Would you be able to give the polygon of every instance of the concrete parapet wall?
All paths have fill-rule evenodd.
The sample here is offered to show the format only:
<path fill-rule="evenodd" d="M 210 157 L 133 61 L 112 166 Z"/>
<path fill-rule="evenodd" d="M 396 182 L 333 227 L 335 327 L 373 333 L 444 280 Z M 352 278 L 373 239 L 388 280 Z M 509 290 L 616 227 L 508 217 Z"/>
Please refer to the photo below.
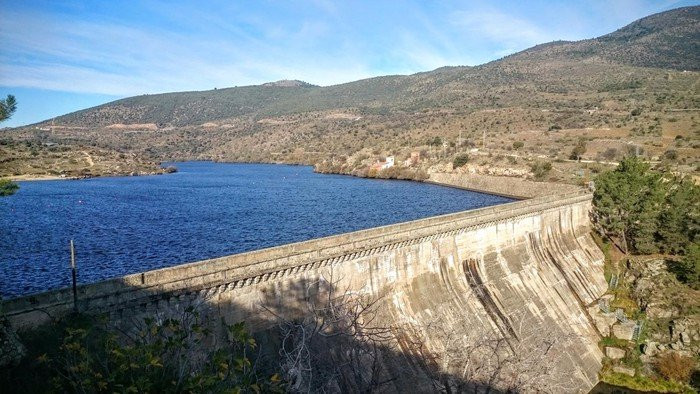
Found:
<path fill-rule="evenodd" d="M 561 194 L 572 193 L 583 189 L 577 186 L 567 184 L 550 182 L 539 182 L 513 177 L 466 173 L 431 173 L 428 182 L 451 186 L 476 191 L 483 192 L 517 198 L 531 198 Z"/>

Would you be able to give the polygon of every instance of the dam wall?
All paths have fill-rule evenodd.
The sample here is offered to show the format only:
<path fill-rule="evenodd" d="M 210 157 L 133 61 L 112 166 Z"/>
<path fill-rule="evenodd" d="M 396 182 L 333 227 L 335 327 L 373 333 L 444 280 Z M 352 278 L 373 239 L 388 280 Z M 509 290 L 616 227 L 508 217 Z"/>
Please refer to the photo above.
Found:
<path fill-rule="evenodd" d="M 455 172 L 451 173 L 437 172 L 432 172 L 429 177 L 428 182 L 456 187 L 474 191 L 500 195 L 521 199 L 542 197 L 557 194 L 565 194 L 574 193 L 583 189 L 582 187 L 568 184 L 553 182 L 539 182 L 515 177 L 490 175 L 473 173 L 463 173 Z"/>
<path fill-rule="evenodd" d="M 207 305 L 211 318 L 223 317 L 227 322 L 247 321 L 256 331 L 269 329 L 275 322 L 269 314 L 270 305 L 277 305 L 279 311 L 290 310 L 308 296 L 309 285 L 333 278 L 333 284 L 343 291 L 377 298 L 380 303 L 379 319 L 393 329 L 392 348 L 399 358 L 430 358 L 435 366 L 459 380 L 490 383 L 488 371 L 467 365 L 485 364 L 487 358 L 504 352 L 491 346 L 507 345 L 507 353 L 517 356 L 518 379 L 530 379 L 519 384 L 555 392 L 587 392 L 596 382 L 603 354 L 597 345 L 600 337 L 586 309 L 608 290 L 603 274 L 603 255 L 590 236 L 591 195 L 579 192 L 516 202 L 349 233 L 146 272 L 78 287 L 78 311 L 94 314 L 107 314 L 116 321 L 173 313 L 194 302 Z M 71 312 L 74 306 L 70 288 L 3 301 L 3 310 L 15 328 L 30 328 Z M 432 391 L 419 365 L 409 377 L 392 382 L 396 391 Z M 385 357 L 388 371 L 394 362 Z M 500 383 L 505 389 L 510 383 Z"/>

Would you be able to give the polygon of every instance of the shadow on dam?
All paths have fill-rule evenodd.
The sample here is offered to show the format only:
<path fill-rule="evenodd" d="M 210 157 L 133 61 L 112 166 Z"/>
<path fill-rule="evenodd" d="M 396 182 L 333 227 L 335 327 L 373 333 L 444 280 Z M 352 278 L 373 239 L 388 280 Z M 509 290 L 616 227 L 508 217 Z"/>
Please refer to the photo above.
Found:
<path fill-rule="evenodd" d="M 189 352 L 192 364 L 201 362 L 202 349 L 215 350 L 226 332 L 226 325 L 243 321 L 259 345 L 251 358 L 259 376 L 270 376 L 277 373 L 283 376 L 288 391 L 295 392 L 390 393 L 423 392 L 467 393 L 574 392 L 579 391 L 565 369 L 555 364 L 558 352 L 565 352 L 575 337 L 564 338 L 541 332 L 539 327 L 526 327 L 526 322 L 510 316 L 511 328 L 505 332 L 500 328 L 487 335 L 456 332 L 440 321 L 416 324 L 395 324 L 386 303 L 391 301 L 391 288 L 376 296 L 364 296 L 342 286 L 343 278 L 335 278 L 330 270 L 313 279 L 302 278 L 262 292 L 259 304 L 252 308 L 234 300 L 223 302 L 197 292 L 185 292 L 167 295 L 153 292 L 144 296 L 150 301 L 116 312 L 96 314 L 71 313 L 59 319 L 46 314 L 48 321 L 33 330 L 59 340 L 73 321 L 91 320 L 93 329 L 117 334 L 124 345 L 131 345 L 136 337 L 148 327 L 148 319 L 162 325 L 172 318 L 183 324 L 204 324 L 216 333 L 205 343 Z M 34 372 L 40 352 L 30 341 L 27 356 L 15 367 L 0 371 L 0 381 L 7 393 L 45 392 L 52 383 L 40 372 Z M 31 330 L 23 329 L 18 331 L 21 338 L 31 337 Z M 444 346 L 439 353 L 434 351 L 435 342 Z M 430 332 L 430 339 L 419 332 Z"/>
<path fill-rule="evenodd" d="M 199 310 L 198 319 L 219 331 L 222 320 L 227 324 L 244 322 L 260 343 L 256 358 L 262 372 L 280 371 L 293 389 L 299 392 L 588 392 L 597 382 L 603 354 L 598 346 L 600 335 L 587 312 L 607 289 L 602 270 L 603 255 L 590 237 L 590 195 L 577 194 L 524 201 L 345 234 L 127 276 L 78 288 L 78 309 L 89 316 L 101 315 L 124 333 L 141 328 L 146 317 L 158 320 L 181 318 L 187 310 Z M 70 313 L 73 304 L 70 288 L 4 301 L 3 308 L 13 326 L 30 328 Z M 13 391 L 25 391 L 17 375 L 4 375 Z M 29 367 L 34 360 L 27 356 L 20 368 Z"/>

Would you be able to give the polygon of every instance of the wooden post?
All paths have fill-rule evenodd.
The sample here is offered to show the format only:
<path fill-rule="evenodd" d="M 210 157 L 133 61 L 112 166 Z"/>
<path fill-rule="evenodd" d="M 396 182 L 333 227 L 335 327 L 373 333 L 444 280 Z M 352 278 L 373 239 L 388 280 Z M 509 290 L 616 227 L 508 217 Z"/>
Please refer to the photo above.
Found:
<path fill-rule="evenodd" d="M 77 299 L 77 286 L 76 271 L 75 256 L 74 243 L 72 239 L 70 241 L 71 263 L 72 277 L 73 305 L 74 312 L 76 313 L 78 312 Z"/>

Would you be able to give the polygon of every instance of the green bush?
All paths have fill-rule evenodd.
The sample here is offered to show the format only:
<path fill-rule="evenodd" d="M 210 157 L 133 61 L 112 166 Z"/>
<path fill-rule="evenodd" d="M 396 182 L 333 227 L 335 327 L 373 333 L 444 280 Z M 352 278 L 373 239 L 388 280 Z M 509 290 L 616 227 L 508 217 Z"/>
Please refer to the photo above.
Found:
<path fill-rule="evenodd" d="M 24 334 L 23 340 L 33 358 L 14 368 L 0 373 L 0 384 L 10 392 L 39 390 L 43 392 L 155 392 L 162 393 L 199 392 L 281 392 L 281 378 L 276 374 L 263 375 L 252 358 L 256 354 L 257 344 L 243 323 L 228 325 L 222 322 L 223 340 L 214 340 L 214 331 L 210 330 L 195 308 L 189 306 L 180 316 L 159 321 L 148 318 L 126 330 L 114 329 L 108 322 L 81 315 L 72 316 L 62 322 L 55 323 L 36 333 Z"/>
<path fill-rule="evenodd" d="M 458 168 L 464 166 L 469 160 L 469 156 L 466 154 L 463 154 L 456 156 L 453 161 L 453 166 L 454 168 Z"/>
<path fill-rule="evenodd" d="M 534 175 L 535 179 L 540 180 L 544 179 L 551 170 L 553 165 L 549 162 L 538 161 L 530 165 L 530 169 Z"/>
<path fill-rule="evenodd" d="M 523 147 L 524 147 L 524 142 L 520 141 L 514 141 L 512 145 L 515 150 L 517 150 Z"/>
<path fill-rule="evenodd" d="M 20 188 L 17 184 L 13 182 L 8 179 L 0 179 L 0 196 L 8 196 L 13 194 Z"/>

